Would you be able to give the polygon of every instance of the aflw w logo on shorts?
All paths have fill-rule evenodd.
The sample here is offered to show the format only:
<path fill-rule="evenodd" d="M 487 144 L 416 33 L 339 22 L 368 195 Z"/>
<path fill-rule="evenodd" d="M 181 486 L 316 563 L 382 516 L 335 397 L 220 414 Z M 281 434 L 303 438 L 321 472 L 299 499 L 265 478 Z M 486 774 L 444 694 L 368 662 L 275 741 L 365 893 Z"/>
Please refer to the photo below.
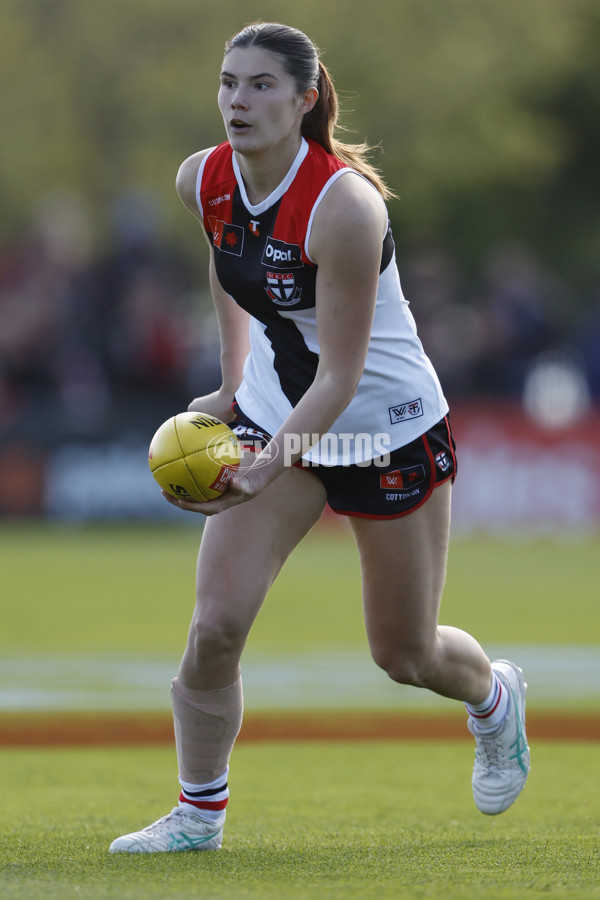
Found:
<path fill-rule="evenodd" d="M 380 488 L 387 490 L 405 490 L 415 486 L 423 482 L 425 478 L 425 470 L 423 465 L 420 464 L 415 466 L 396 470 L 389 472 L 380 474 Z"/>

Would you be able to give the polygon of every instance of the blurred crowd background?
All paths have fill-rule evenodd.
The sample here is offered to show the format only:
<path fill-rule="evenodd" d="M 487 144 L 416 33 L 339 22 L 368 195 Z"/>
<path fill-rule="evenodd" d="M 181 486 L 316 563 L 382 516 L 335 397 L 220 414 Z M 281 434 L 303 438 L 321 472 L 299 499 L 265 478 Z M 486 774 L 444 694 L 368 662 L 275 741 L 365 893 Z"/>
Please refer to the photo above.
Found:
<path fill-rule="evenodd" d="M 600 8 L 596 0 L 409 0 L 361 2 L 233 2 L 225 8 L 200 0 L 107 0 L 93 5 L 74 0 L 4 0 L 0 9 L 0 71 L 3 89 L 0 141 L 0 446 L 0 513 L 39 511 L 48 456 L 72 442 L 101 444 L 135 432 L 144 443 L 162 420 L 219 384 L 218 338 L 207 287 L 207 253 L 200 227 L 175 197 L 174 180 L 179 163 L 192 152 L 223 139 L 215 98 L 224 41 L 249 20 L 280 20 L 306 30 L 321 48 L 342 97 L 347 141 L 367 139 L 375 148 L 373 158 L 399 197 L 389 205 L 402 281 L 423 341 L 454 407 L 507 402 L 532 414 L 547 405 L 547 424 L 560 427 L 597 414 L 600 397 Z M 44 463 L 25 467 L 21 480 L 15 462 L 29 456 Z"/>
<path fill-rule="evenodd" d="M 102 254 L 93 251 L 91 223 L 78 194 L 47 196 L 27 236 L 2 249 L 0 284 L 1 427 L 17 434 L 30 435 L 40 428 L 53 440 L 67 433 L 105 435 L 136 419 L 157 421 L 163 411 L 183 409 L 190 398 L 213 390 L 220 382 L 218 336 L 204 282 L 178 248 L 161 239 L 156 198 L 150 192 L 125 194 L 116 201 L 111 248 Z M 522 399 L 531 375 L 544 360 L 580 372 L 582 394 L 600 401 L 600 283 L 589 285 L 589 296 L 576 298 L 575 289 L 523 242 L 509 239 L 489 245 L 478 269 L 468 275 L 461 270 L 460 259 L 442 245 L 424 245 L 408 251 L 399 245 L 401 277 L 424 343 L 452 402 L 478 398 Z M 199 231 L 199 258 L 206 254 Z M 571 309 L 580 298 L 581 316 Z"/>

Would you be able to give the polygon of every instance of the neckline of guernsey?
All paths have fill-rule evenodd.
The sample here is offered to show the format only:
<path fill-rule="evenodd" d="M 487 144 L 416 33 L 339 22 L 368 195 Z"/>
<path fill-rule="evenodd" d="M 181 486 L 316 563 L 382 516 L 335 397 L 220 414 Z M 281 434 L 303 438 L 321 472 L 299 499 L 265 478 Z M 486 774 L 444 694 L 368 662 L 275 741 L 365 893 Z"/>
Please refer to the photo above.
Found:
<path fill-rule="evenodd" d="M 297 173 L 309 150 L 308 141 L 303 137 L 299 150 L 290 168 L 284 178 L 268 197 L 256 205 L 250 203 L 240 169 L 234 153 L 232 157 L 233 168 L 243 202 L 248 211 L 254 215 L 260 215 L 280 200 L 292 183 Z"/>

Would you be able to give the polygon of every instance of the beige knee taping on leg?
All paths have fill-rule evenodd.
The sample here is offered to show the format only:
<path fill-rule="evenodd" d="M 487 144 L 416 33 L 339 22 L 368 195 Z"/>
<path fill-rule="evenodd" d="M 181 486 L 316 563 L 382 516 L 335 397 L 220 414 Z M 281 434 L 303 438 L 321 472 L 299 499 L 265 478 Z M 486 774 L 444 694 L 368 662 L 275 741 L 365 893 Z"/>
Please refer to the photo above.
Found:
<path fill-rule="evenodd" d="M 198 691 L 182 686 L 175 677 L 171 689 L 176 747 L 180 778 L 187 782 L 200 785 L 212 782 L 225 771 L 236 738 L 241 727 L 243 710 L 242 682 L 241 675 L 235 683 L 223 689 L 214 691 Z"/>

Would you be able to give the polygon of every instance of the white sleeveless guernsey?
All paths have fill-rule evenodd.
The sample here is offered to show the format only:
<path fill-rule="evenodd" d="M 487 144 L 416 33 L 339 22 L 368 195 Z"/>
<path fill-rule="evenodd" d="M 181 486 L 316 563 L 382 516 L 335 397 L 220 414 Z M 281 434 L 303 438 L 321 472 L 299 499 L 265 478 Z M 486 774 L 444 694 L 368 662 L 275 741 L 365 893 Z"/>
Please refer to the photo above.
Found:
<path fill-rule="evenodd" d="M 246 416 L 272 435 L 277 431 L 314 379 L 319 357 L 315 287 L 317 267 L 309 255 L 308 248 L 314 214 L 329 187 L 338 178 L 355 171 L 325 151 L 317 142 L 304 140 L 289 173 L 271 195 L 258 205 L 250 204 L 239 168 L 228 141 L 211 150 L 200 166 L 197 183 L 197 201 L 214 253 L 217 276 L 225 292 L 251 314 L 250 335 L 251 350 L 245 362 L 243 380 L 236 393 L 237 403 Z M 355 396 L 330 429 L 331 434 L 385 435 L 385 449 L 392 451 L 414 440 L 445 416 L 449 409 L 433 366 L 423 350 L 407 300 L 403 297 L 396 263 L 393 237 L 389 228 L 383 242 L 378 292 L 367 359 Z M 330 465 L 360 463 L 376 454 L 377 441 L 338 442 L 344 456 L 331 460 L 331 440 L 325 458 L 316 444 L 305 458 Z"/>

